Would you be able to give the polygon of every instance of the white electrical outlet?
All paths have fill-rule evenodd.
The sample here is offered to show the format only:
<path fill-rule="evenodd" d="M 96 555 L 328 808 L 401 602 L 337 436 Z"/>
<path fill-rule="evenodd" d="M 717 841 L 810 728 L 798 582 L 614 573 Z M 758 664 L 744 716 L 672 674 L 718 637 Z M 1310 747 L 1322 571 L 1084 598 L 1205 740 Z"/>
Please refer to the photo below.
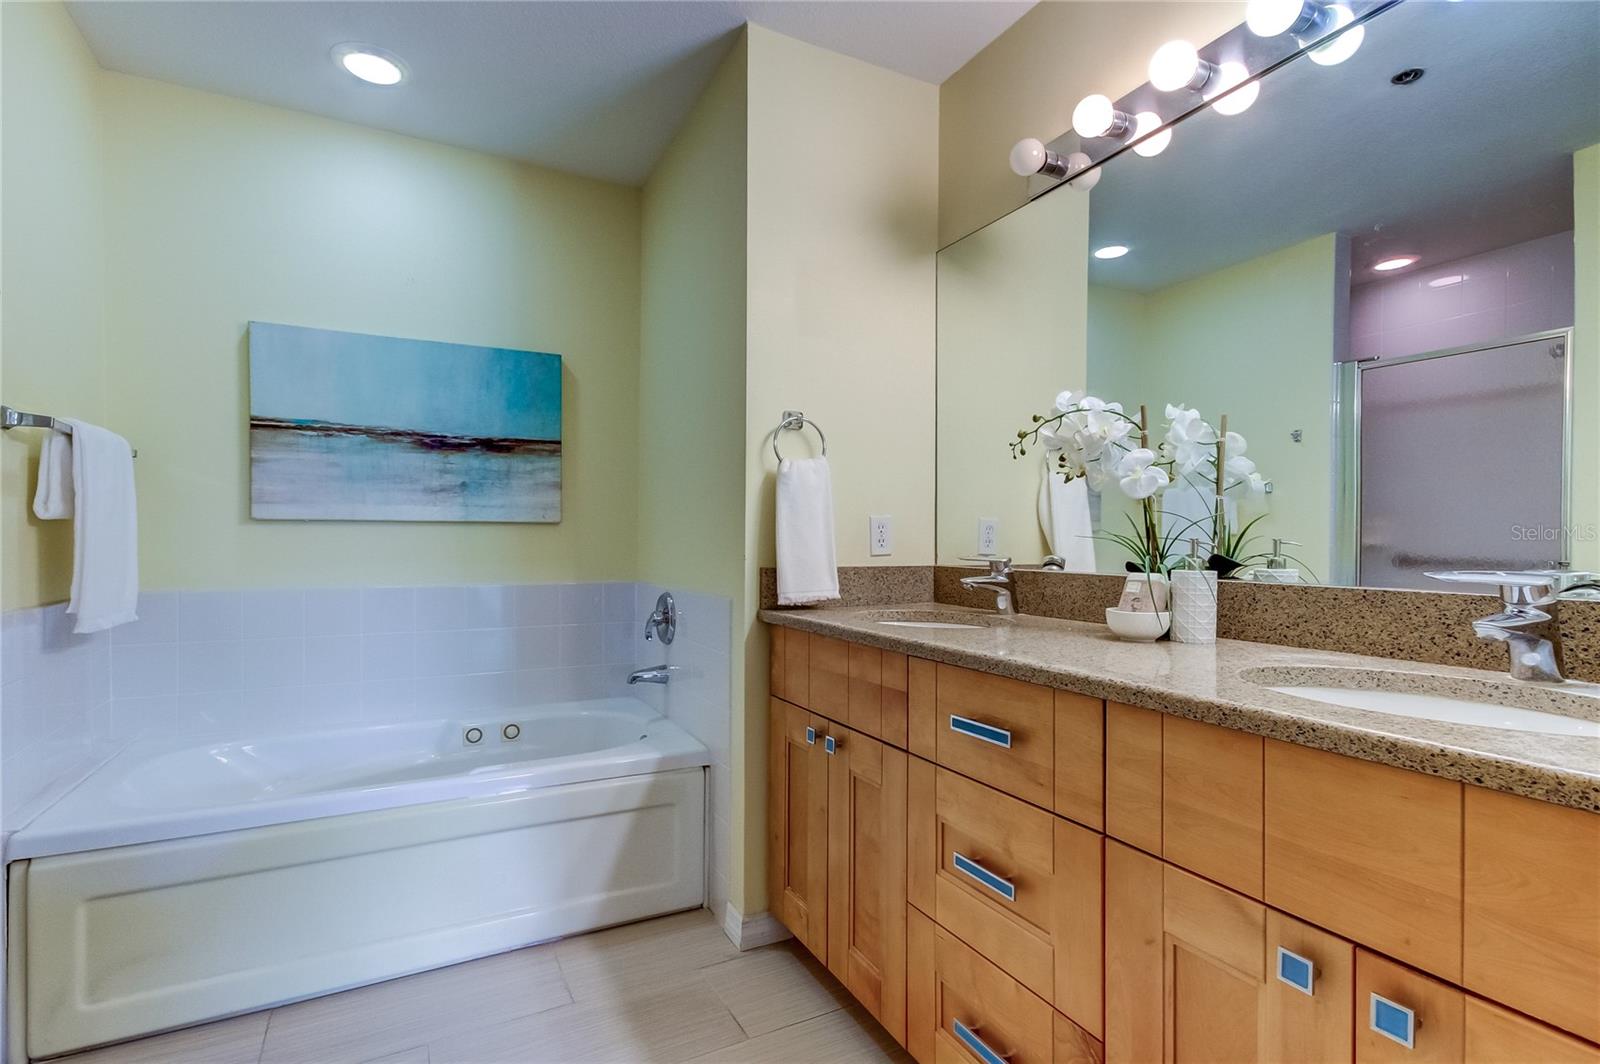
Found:
<path fill-rule="evenodd" d="M 978 524 L 978 554 L 987 556 L 996 554 L 998 545 L 998 520 L 994 518 L 980 518 Z"/>
<path fill-rule="evenodd" d="M 887 556 L 893 553 L 892 522 L 890 515 L 871 515 L 869 519 L 869 556 Z"/>

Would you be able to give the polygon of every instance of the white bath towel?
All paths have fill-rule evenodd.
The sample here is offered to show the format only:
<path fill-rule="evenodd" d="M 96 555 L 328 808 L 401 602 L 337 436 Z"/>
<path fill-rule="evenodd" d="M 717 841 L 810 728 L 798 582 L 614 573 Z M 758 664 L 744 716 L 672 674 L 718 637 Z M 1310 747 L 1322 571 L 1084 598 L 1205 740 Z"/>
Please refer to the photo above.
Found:
<path fill-rule="evenodd" d="M 776 540 L 778 601 L 780 605 L 799 605 L 837 599 L 839 593 L 830 469 L 826 458 L 782 459 L 779 464 L 776 492 Z"/>
<path fill-rule="evenodd" d="M 1066 571 L 1088 573 L 1095 572 L 1095 555 L 1091 515 L 1086 481 L 1080 477 L 1069 482 L 1053 471 L 1054 460 L 1047 454 L 1041 464 L 1041 480 L 1038 497 L 1038 520 L 1051 552 L 1063 558 Z"/>
<path fill-rule="evenodd" d="M 69 420 L 72 430 L 74 505 L 74 569 L 68 613 L 75 617 L 74 632 L 91 633 L 136 620 L 138 586 L 136 501 L 132 451 L 128 441 L 108 430 L 81 421 Z"/>
<path fill-rule="evenodd" d="M 38 480 L 33 505 L 36 516 L 43 520 L 57 520 L 73 517 L 74 508 L 71 436 L 52 431 L 46 433 L 41 442 L 38 470 Z"/>

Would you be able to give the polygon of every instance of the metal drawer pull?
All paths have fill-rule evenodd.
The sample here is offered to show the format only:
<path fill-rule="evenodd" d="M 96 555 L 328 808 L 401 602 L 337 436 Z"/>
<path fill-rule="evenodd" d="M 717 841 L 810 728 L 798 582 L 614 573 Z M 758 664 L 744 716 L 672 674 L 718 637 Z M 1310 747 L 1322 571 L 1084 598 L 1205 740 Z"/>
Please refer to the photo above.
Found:
<path fill-rule="evenodd" d="M 1419 1024 L 1413 1010 L 1373 992 L 1370 996 L 1369 1013 L 1369 1025 L 1372 1030 L 1410 1050 L 1415 1048 L 1415 1034 Z"/>
<path fill-rule="evenodd" d="M 841 744 L 834 736 L 829 735 L 825 737 L 824 744 L 825 751 L 829 756 L 834 755 Z"/>
<path fill-rule="evenodd" d="M 1014 883 L 992 872 L 977 862 L 958 852 L 952 851 L 953 864 L 957 870 L 1010 902 L 1014 902 L 1016 898 L 1016 888 Z"/>
<path fill-rule="evenodd" d="M 814 745 L 816 738 L 815 728 L 808 726 L 805 730 L 805 740 L 808 745 Z"/>
<path fill-rule="evenodd" d="M 1011 732 L 973 719 L 957 715 L 951 715 L 949 725 L 951 730 L 1003 748 L 1009 748 L 1013 745 Z"/>
<path fill-rule="evenodd" d="M 956 1035 L 978 1058 L 988 1064 L 1005 1064 L 1011 1055 L 998 1053 L 977 1036 L 977 1027 L 970 1028 L 958 1019 L 954 1019 L 953 1024 Z"/>
<path fill-rule="evenodd" d="M 1278 980 L 1309 996 L 1314 996 L 1315 967 L 1311 960 L 1279 945 L 1276 949 L 1276 973 Z"/>

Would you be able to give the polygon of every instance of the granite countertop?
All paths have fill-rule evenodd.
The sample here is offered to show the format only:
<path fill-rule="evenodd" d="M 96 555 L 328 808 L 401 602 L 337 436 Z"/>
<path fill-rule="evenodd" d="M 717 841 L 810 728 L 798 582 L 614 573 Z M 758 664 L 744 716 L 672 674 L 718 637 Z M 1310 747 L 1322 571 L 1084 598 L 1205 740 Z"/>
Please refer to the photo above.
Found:
<path fill-rule="evenodd" d="M 1103 625 L 1022 615 L 1011 618 L 930 602 L 881 607 L 762 610 L 759 618 L 768 623 L 1152 709 L 1272 738 L 1600 813 L 1600 737 L 1553 735 L 1428 720 L 1348 708 L 1275 692 L 1267 684 L 1384 688 L 1493 698 L 1502 703 L 1600 721 L 1600 685 L 1575 682 L 1556 686 L 1518 682 L 1503 673 L 1229 640 L 1201 646 L 1170 642 L 1138 643 L 1119 640 Z M 895 612 L 907 610 L 969 615 L 992 625 L 984 628 L 907 628 L 876 623 Z"/>

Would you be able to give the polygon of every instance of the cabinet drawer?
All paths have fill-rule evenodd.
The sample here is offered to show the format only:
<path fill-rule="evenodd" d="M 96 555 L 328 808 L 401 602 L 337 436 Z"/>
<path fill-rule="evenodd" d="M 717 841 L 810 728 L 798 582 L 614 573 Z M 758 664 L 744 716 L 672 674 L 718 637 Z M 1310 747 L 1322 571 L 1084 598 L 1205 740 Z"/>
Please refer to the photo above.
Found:
<path fill-rule="evenodd" d="M 1053 692 L 1048 688 L 941 664 L 937 667 L 933 759 L 940 764 L 1046 809 L 1051 808 L 1054 795 L 1054 727 Z"/>
<path fill-rule="evenodd" d="M 850 644 L 840 640 L 811 634 L 808 640 L 807 668 L 808 672 L 806 708 L 840 723 L 849 723 L 849 660 Z"/>
<path fill-rule="evenodd" d="M 1475 787 L 1465 787 L 1464 986 L 1594 1041 L 1600 1041 L 1600 815 Z"/>
<path fill-rule="evenodd" d="M 1466 1000 L 1465 1023 L 1465 1060 L 1470 1064 L 1600 1064 L 1600 1047 L 1584 1042 L 1493 1004 L 1468 995 Z"/>
<path fill-rule="evenodd" d="M 909 803 L 912 817 L 932 821 L 910 830 L 910 896 L 951 932 L 1089 1032 L 1098 1035 L 1101 1026 L 1102 940 L 1101 916 L 1103 843 L 1101 836 L 946 769 L 928 766 L 912 773 Z"/>
<path fill-rule="evenodd" d="M 1412 970 L 1386 958 L 1358 949 L 1356 961 L 1356 1017 L 1355 1058 L 1358 1064 L 1380 1064 L 1408 1062 L 1415 1064 L 1459 1064 L 1464 1058 L 1464 1026 L 1465 996 L 1461 990 Z"/>
<path fill-rule="evenodd" d="M 1099 1043 L 1058 1014 L 1043 1000 L 914 908 L 909 914 L 908 968 L 913 972 L 908 998 L 908 1049 L 920 1064 L 1058 1064 L 1099 1060 Z"/>
<path fill-rule="evenodd" d="M 1462 952 L 1462 784 L 1276 741 L 1267 741 L 1265 765 L 1266 833 L 1265 898 L 1266 902 L 1451 981 L 1460 980 Z"/>

